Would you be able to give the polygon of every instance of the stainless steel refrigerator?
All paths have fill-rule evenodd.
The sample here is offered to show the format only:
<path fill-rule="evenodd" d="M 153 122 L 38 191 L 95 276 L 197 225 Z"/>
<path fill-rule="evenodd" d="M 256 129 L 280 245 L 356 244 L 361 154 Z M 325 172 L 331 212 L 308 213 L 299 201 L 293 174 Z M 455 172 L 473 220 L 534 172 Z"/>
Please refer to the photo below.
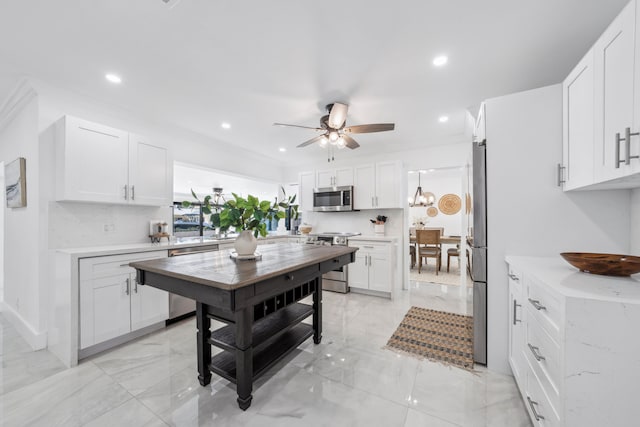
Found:
<path fill-rule="evenodd" d="M 486 178 L 486 140 L 482 137 L 473 139 L 473 160 L 472 164 L 473 188 L 473 226 L 471 248 L 472 255 L 471 262 L 471 274 L 473 282 L 473 309 L 474 331 L 474 362 L 486 365 L 487 361 L 487 201 Z"/>

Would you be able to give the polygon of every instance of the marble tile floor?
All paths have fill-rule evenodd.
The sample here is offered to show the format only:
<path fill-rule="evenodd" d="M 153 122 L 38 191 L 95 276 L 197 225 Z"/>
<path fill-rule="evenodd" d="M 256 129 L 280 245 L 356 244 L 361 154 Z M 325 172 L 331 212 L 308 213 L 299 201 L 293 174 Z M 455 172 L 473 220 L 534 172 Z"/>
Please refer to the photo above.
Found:
<path fill-rule="evenodd" d="M 470 313 L 470 295 L 460 297 L 460 287 L 412 282 L 410 291 L 397 291 L 392 301 L 364 295 L 324 293 L 323 342 L 316 346 L 310 339 L 260 378 L 254 386 L 252 407 L 242 412 L 236 405 L 235 387 L 227 381 L 215 376 L 209 386 L 201 388 L 196 377 L 195 338 L 195 320 L 191 318 L 145 337 L 82 361 L 78 367 L 66 370 L 47 352 L 29 352 L 17 334 L 0 314 L 2 369 L 0 373 L 0 425 L 5 426 L 303 426 L 523 426 L 531 425 L 513 378 L 479 368 L 473 373 L 381 349 L 411 305 L 461 313 Z"/>

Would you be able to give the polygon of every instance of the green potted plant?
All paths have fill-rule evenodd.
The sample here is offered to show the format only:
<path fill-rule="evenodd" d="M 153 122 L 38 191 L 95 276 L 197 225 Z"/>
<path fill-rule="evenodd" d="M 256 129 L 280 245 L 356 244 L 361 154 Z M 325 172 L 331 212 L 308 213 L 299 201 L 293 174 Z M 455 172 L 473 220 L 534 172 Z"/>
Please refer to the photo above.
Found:
<path fill-rule="evenodd" d="M 226 201 L 221 205 L 212 204 L 212 196 L 208 195 L 201 201 L 192 189 L 191 194 L 201 204 L 203 214 L 208 215 L 210 223 L 222 233 L 227 233 L 231 227 L 239 234 L 235 242 L 236 253 L 240 256 L 254 255 L 256 249 L 258 235 L 265 237 L 267 233 L 267 223 L 274 220 L 285 218 L 287 209 L 291 208 L 291 213 L 295 220 L 298 216 L 298 205 L 294 204 L 296 196 L 287 196 L 282 187 L 283 200 L 279 202 L 277 198 L 273 204 L 266 200 L 260 201 L 256 196 L 248 195 L 246 199 L 232 192 L 233 199 Z M 186 207 L 191 206 L 192 202 L 185 201 L 181 204 Z"/>

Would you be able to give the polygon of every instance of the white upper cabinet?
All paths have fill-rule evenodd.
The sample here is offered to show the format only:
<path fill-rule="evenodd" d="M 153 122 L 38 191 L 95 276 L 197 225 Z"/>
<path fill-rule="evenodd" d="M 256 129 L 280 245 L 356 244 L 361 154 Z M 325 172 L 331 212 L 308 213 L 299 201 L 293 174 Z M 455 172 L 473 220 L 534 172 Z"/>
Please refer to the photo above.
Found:
<path fill-rule="evenodd" d="M 397 208 L 403 208 L 401 199 L 402 191 L 400 191 L 402 170 L 401 163 L 397 161 L 391 161 L 387 162 L 380 162 L 373 164 L 358 166 L 354 168 L 354 209 Z"/>
<path fill-rule="evenodd" d="M 163 206 L 168 206 L 171 202 L 171 178 L 167 149 L 149 143 L 141 137 L 123 131 L 66 115 L 57 123 L 56 148 L 56 199 L 60 201 L 76 201 Z"/>
<path fill-rule="evenodd" d="M 354 209 L 358 210 L 365 209 L 371 209 L 375 208 L 375 165 L 373 164 L 357 166 L 354 169 L 354 188 L 353 199 Z"/>
<path fill-rule="evenodd" d="M 143 205 L 168 206 L 171 204 L 171 177 L 167 149 L 150 144 L 146 139 L 138 135 L 130 134 L 129 139 L 129 198 L 131 203 Z"/>
<path fill-rule="evenodd" d="M 298 200 L 300 212 L 309 211 L 313 211 L 313 190 L 316 186 L 316 173 L 312 171 L 305 172 L 301 172 L 299 175 L 299 196 Z"/>
<path fill-rule="evenodd" d="M 316 184 L 318 188 L 329 187 L 349 186 L 354 184 L 354 172 L 353 168 L 339 168 L 341 169 L 323 170 L 316 171 Z"/>
<path fill-rule="evenodd" d="M 563 82 L 563 161 L 561 175 L 564 182 L 564 190 L 571 190 L 589 185 L 594 182 L 594 57 L 592 49 L 586 55 Z"/>
<path fill-rule="evenodd" d="M 636 67 L 635 62 L 640 61 L 640 57 L 636 58 L 636 38 L 640 38 L 636 33 L 636 2 L 632 1 L 623 10 L 607 29 L 594 46 L 595 64 L 594 72 L 595 82 L 595 182 L 603 182 L 622 177 L 640 171 L 639 159 L 629 159 L 628 166 L 626 161 L 627 146 L 631 156 L 639 155 L 640 137 L 632 136 L 629 141 L 618 141 L 617 135 L 624 139 L 626 129 L 630 128 L 630 133 L 638 132 L 637 124 L 638 120 L 634 123 L 634 90 L 634 78 L 636 93 L 639 89 L 640 78 L 637 74 L 640 69 L 640 63 Z M 635 108 L 640 109 L 640 104 Z"/>
<path fill-rule="evenodd" d="M 128 134 L 123 131 L 72 117 L 66 116 L 58 123 L 56 143 L 56 194 L 56 200 L 69 200 L 116 203 L 126 203 L 128 191 L 128 159 L 129 155 Z"/>

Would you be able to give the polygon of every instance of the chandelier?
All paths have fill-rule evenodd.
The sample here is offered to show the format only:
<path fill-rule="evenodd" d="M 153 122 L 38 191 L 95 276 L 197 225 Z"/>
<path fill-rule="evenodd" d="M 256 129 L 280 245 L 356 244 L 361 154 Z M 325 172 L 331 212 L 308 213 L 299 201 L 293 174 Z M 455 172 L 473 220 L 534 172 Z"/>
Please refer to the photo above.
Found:
<path fill-rule="evenodd" d="M 430 192 L 423 192 L 420 179 L 422 174 L 418 171 L 418 180 L 419 178 L 418 186 L 412 201 L 410 201 L 410 207 L 419 206 L 432 206 L 435 201 L 435 195 Z"/>

